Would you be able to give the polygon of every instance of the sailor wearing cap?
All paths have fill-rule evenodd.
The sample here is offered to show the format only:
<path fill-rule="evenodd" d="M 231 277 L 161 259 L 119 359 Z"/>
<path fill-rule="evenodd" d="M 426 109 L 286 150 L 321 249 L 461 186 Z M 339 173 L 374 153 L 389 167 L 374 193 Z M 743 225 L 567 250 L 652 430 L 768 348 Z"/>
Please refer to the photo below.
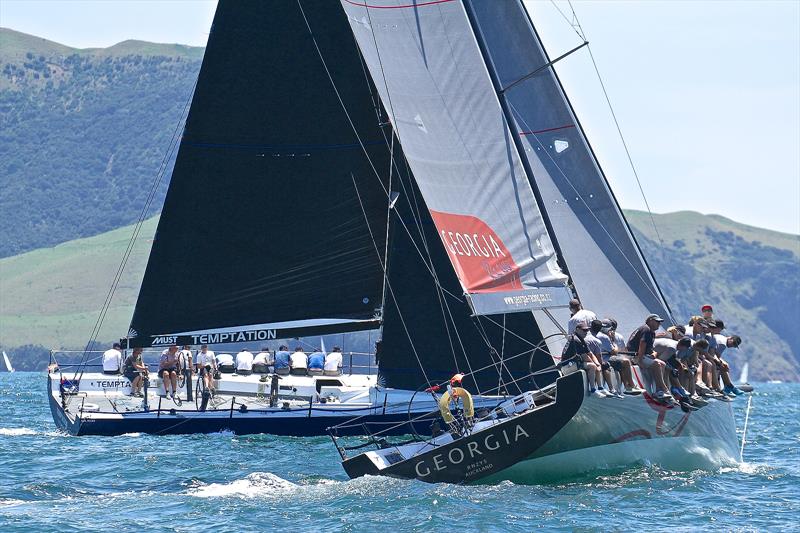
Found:
<path fill-rule="evenodd" d="M 574 331 L 567 338 L 567 342 L 562 352 L 561 361 L 563 363 L 572 360 L 576 363 L 577 367 L 586 371 L 589 387 L 589 391 L 591 395 L 599 398 L 604 398 L 608 396 L 599 392 L 596 386 L 596 374 L 600 369 L 594 362 L 594 358 L 586 341 L 590 328 L 589 324 L 584 322 L 579 322 L 575 327 Z"/>
<path fill-rule="evenodd" d="M 572 299 L 569 303 L 569 307 L 571 316 L 568 322 L 567 329 L 567 334 L 573 334 L 578 324 L 586 324 L 588 328 L 592 321 L 598 319 L 594 312 L 584 309 L 581 303 L 578 299 Z"/>
<path fill-rule="evenodd" d="M 636 352 L 635 361 L 641 368 L 649 373 L 656 386 L 656 391 L 654 395 L 657 399 L 662 399 L 666 398 L 666 384 L 664 380 L 664 373 L 665 363 L 656 357 L 654 351 L 655 332 L 661 325 L 664 320 L 657 314 L 649 314 L 645 320 L 645 324 L 636 329 L 631 335 L 628 341 L 627 347 L 629 352 Z"/>

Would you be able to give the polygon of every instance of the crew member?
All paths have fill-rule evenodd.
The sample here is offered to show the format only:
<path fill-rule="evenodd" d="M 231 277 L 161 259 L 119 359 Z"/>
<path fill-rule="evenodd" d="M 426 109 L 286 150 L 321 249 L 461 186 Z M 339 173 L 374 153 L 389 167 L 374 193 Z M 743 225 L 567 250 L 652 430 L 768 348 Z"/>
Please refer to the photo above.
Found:
<path fill-rule="evenodd" d="M 123 360 L 121 350 L 121 343 L 114 343 L 112 347 L 104 352 L 102 358 L 103 370 L 103 374 L 110 375 L 119 375 L 122 368 Z"/>

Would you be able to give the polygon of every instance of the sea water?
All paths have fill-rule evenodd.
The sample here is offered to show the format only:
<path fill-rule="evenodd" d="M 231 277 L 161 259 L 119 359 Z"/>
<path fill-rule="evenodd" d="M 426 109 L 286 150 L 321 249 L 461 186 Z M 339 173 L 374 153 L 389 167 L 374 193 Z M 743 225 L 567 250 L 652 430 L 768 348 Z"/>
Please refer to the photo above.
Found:
<path fill-rule="evenodd" d="M 327 437 L 293 438 L 264 435 L 240 436 L 228 433 L 180 436 L 125 435 L 117 437 L 71 437 L 56 431 L 45 396 L 45 376 L 39 373 L 0 373 L 0 531 L 205 531 L 228 532 L 282 529 L 286 531 L 462 531 L 597 530 L 616 531 L 642 529 L 749 531 L 797 530 L 800 513 L 800 454 L 800 384 L 760 384 L 753 396 L 743 463 L 703 470 L 669 471 L 648 464 L 621 470 L 599 471 L 584 477 L 530 485 L 518 485 L 507 482 L 482 486 L 431 485 L 420 482 L 375 477 L 347 480 L 335 448 Z M 740 438 L 747 404 L 746 396 L 733 402 Z"/>

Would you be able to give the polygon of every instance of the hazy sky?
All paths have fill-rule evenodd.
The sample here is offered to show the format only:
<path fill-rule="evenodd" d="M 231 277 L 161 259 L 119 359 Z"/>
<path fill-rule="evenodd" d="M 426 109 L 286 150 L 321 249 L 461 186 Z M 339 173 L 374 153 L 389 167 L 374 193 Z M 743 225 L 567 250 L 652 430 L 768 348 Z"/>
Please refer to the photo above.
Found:
<path fill-rule="evenodd" d="M 627 1 L 611 2 L 595 0 L 572 2 L 609 93 L 652 210 L 659 212 L 690 210 L 720 214 L 744 223 L 800 234 L 800 1 L 790 0 L 773 2 Z M 205 0 L 0 0 L 0 25 L 77 47 L 105 47 L 128 38 L 204 46 L 216 3 Z M 613 123 L 586 49 L 559 63 L 557 69 L 581 121 L 623 207 L 645 207 Z M 552 58 L 582 42 L 549 0 L 526 1 Z M 570 17 L 570 5 L 559 1 L 555 4 Z"/>

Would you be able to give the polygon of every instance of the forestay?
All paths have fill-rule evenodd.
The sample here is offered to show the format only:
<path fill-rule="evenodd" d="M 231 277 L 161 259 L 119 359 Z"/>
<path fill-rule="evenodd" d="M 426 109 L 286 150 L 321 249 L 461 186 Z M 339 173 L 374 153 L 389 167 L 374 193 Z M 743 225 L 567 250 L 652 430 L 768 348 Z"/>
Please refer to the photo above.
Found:
<path fill-rule="evenodd" d="M 388 113 L 459 281 L 476 314 L 494 314 L 565 305 L 570 296 L 549 236 L 474 35 L 461 2 L 448 1 L 422 2 L 412 6 L 405 0 L 371 0 L 367 3 L 342 0 L 349 22 Z"/>
<path fill-rule="evenodd" d="M 520 1 L 465 0 L 487 54 L 487 60 L 513 119 L 514 134 L 521 137 L 527 158 L 553 231 L 570 276 L 585 307 L 603 316 L 616 316 L 621 331 L 626 332 L 642 324 L 646 314 L 653 312 L 669 317 L 666 304 L 636 244 L 618 205 L 590 148 L 552 67 L 541 68 L 550 61 Z M 538 70 L 537 74 L 514 85 L 518 80 Z"/>
<path fill-rule="evenodd" d="M 262 340 L 378 327 L 383 290 L 382 255 L 385 249 L 390 150 L 382 133 L 353 36 L 339 3 L 319 2 L 306 11 L 322 54 L 329 56 L 330 79 L 296 1 L 222 0 L 218 6 L 188 119 L 131 326 L 131 345 Z"/>

